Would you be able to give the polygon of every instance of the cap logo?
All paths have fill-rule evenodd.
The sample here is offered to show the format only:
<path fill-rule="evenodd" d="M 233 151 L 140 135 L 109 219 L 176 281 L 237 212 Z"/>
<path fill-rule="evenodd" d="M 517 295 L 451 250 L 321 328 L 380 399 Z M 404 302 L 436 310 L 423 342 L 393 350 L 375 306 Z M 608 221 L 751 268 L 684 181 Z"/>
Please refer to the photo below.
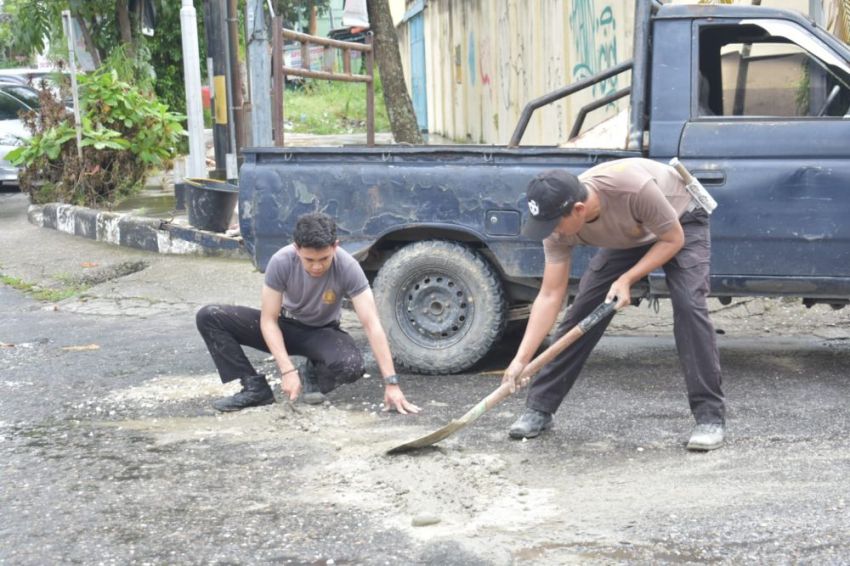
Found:
<path fill-rule="evenodd" d="M 532 216 L 536 216 L 539 215 L 540 211 L 539 206 L 535 200 L 529 200 L 528 203 L 528 207 L 530 212 Z"/>

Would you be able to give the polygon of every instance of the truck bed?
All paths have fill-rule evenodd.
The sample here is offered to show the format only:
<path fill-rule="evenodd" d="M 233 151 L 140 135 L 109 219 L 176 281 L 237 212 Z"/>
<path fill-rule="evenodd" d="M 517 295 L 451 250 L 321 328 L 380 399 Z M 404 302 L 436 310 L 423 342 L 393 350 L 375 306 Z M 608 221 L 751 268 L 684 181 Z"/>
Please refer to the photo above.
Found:
<path fill-rule="evenodd" d="M 240 181 L 240 226 L 248 251 L 259 269 L 264 270 L 272 254 L 290 241 L 295 222 L 302 213 L 319 209 L 337 218 L 342 247 L 361 258 L 368 247 L 400 230 L 415 230 L 417 226 L 450 232 L 487 242 L 502 261 L 506 275 L 519 278 L 542 274 L 542 253 L 540 243 L 522 239 L 519 234 L 525 186 L 537 172 L 551 168 L 565 168 L 577 174 L 600 162 L 618 158 L 640 156 L 640 152 L 529 146 L 510 148 L 503 146 L 447 145 L 443 146 L 356 146 L 317 148 L 247 148 Z"/>

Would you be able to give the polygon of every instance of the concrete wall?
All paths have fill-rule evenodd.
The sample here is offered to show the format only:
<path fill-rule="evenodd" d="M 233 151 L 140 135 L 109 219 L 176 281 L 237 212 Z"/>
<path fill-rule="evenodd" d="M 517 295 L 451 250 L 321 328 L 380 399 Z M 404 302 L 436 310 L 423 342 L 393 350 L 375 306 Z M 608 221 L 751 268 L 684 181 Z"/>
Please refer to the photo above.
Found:
<path fill-rule="evenodd" d="M 429 0 L 424 11 L 425 25 L 429 131 L 460 141 L 503 144 L 509 140 L 522 109 L 528 101 L 629 58 L 632 46 L 632 2 L 625 0 L 468 0 L 461 2 L 449 0 Z M 523 140 L 523 144 L 554 144 L 565 138 L 570 128 L 569 117 L 582 105 L 579 96 L 536 112 Z M 585 100 L 623 87 L 628 81 L 627 74 L 597 87 Z M 406 24 L 398 27 L 402 59 L 409 69 L 410 53 Z"/>
<path fill-rule="evenodd" d="M 490 144 L 504 144 L 508 142 L 525 104 L 537 97 L 630 58 L 632 53 L 634 0 L 427 0 L 423 12 L 426 43 L 426 72 L 429 131 L 459 141 Z M 523 139 L 523 145 L 564 143 L 580 106 L 588 101 L 628 85 L 631 77 L 626 73 L 594 88 L 584 96 L 575 95 L 536 112 Z M 406 78 L 410 86 L 410 46 L 406 21 L 400 21 L 397 29 Z M 812 0 L 763 0 L 762 5 L 809 12 Z M 585 128 L 615 114 L 629 104 L 626 99 L 590 115 Z M 677 3 L 697 3 L 693 0 L 677 0 Z M 409 8 L 415 0 L 407 0 L 405 5 Z M 751 0 L 735 0 L 748 5 Z M 827 11 L 832 0 L 826 0 Z"/>

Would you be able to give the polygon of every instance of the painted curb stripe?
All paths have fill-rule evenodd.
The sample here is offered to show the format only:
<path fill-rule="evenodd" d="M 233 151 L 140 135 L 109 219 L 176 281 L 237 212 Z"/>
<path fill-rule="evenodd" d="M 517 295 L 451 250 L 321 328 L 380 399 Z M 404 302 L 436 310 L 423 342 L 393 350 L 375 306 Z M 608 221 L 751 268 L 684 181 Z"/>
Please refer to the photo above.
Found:
<path fill-rule="evenodd" d="M 185 226 L 173 225 L 164 220 L 102 211 L 70 205 L 52 203 L 44 205 L 30 205 L 27 213 L 29 222 L 40 227 L 53 229 L 73 235 L 111 244 L 159 253 L 190 255 L 210 255 L 240 258 L 249 258 L 240 238 L 234 238 Z"/>

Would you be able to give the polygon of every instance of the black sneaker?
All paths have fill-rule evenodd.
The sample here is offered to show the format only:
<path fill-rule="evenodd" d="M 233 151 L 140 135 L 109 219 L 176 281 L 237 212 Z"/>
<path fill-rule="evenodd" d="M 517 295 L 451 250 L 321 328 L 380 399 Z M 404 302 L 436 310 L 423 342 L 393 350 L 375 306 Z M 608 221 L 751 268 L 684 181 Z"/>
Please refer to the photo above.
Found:
<path fill-rule="evenodd" d="M 514 439 L 532 438 L 536 437 L 545 430 L 551 427 L 553 418 L 551 413 L 534 409 L 528 408 L 519 419 L 514 422 L 509 431 L 509 436 Z"/>
<path fill-rule="evenodd" d="M 259 375 L 239 378 L 244 389 L 230 397 L 217 400 L 213 402 L 213 407 L 218 410 L 224 412 L 228 412 L 237 411 L 249 407 L 266 405 L 274 403 L 274 395 L 264 375 Z"/>
<path fill-rule="evenodd" d="M 314 405 L 322 404 L 326 399 L 325 395 L 320 390 L 315 373 L 315 366 L 310 360 L 306 360 L 300 365 L 298 373 L 300 377 L 302 386 L 302 401 L 307 404 Z"/>

